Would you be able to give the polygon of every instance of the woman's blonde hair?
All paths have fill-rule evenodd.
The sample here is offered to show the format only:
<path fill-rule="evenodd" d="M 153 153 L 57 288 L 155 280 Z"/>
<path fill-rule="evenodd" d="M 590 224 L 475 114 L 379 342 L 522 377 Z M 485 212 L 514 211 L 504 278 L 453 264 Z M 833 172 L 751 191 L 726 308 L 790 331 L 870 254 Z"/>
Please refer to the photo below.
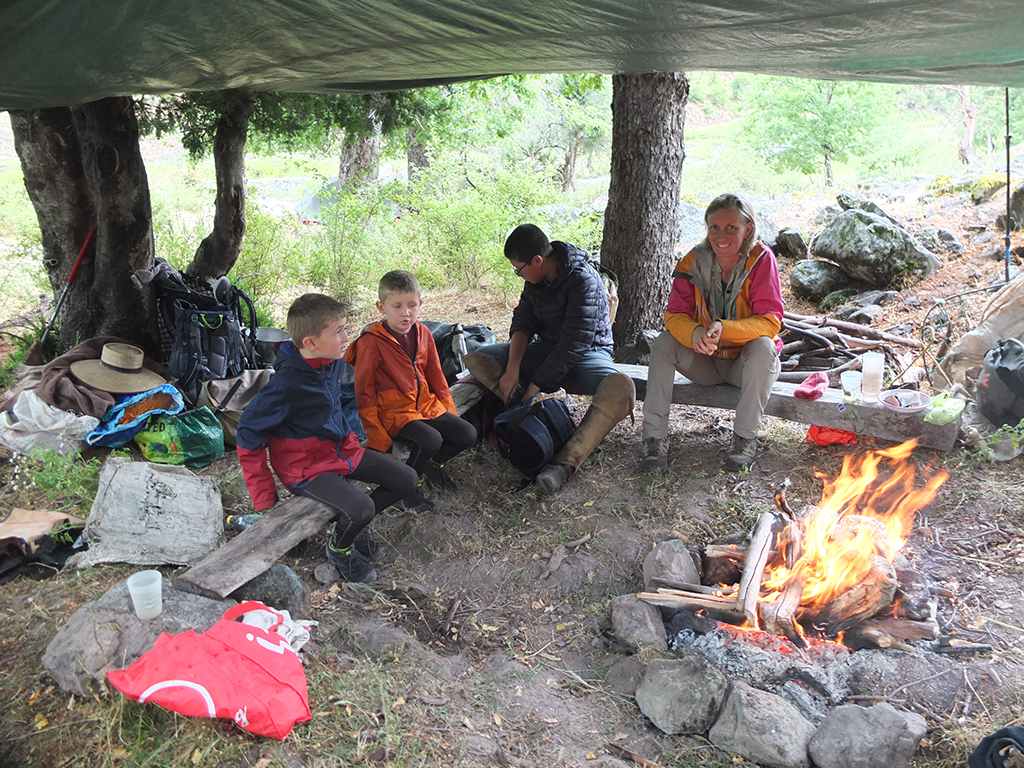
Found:
<path fill-rule="evenodd" d="M 749 254 L 754 244 L 757 240 L 757 225 L 756 216 L 751 205 L 747 199 L 741 195 L 734 193 L 723 193 L 712 200 L 705 212 L 704 220 L 706 226 L 711 215 L 721 210 L 734 210 L 739 212 L 748 223 L 752 224 L 751 233 L 741 242 L 740 253 L 745 257 Z M 701 245 L 711 249 L 709 237 L 705 235 Z"/>

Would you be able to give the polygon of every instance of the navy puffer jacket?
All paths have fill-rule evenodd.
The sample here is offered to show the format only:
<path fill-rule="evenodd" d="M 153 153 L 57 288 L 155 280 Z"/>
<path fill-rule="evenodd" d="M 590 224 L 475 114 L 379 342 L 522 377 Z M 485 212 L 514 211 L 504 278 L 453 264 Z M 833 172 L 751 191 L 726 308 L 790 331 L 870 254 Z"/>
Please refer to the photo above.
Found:
<path fill-rule="evenodd" d="M 555 345 L 555 349 L 533 374 L 532 381 L 543 391 L 554 391 L 566 374 L 586 352 L 592 349 L 603 349 L 611 353 L 613 344 L 606 290 L 596 270 L 589 264 L 586 252 L 574 245 L 553 240 L 551 256 L 557 258 L 558 267 L 555 281 L 549 283 L 525 284 L 518 305 L 513 313 L 510 335 L 520 330 L 531 339 L 536 336 L 545 342 Z"/>

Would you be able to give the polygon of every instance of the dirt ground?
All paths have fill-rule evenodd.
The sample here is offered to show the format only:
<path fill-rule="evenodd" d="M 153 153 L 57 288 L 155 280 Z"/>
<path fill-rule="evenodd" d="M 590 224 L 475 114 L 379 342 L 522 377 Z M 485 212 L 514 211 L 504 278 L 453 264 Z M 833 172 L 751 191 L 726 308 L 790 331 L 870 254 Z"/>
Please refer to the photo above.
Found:
<path fill-rule="evenodd" d="M 891 445 L 864 440 L 856 448 L 820 447 L 805 442 L 806 425 L 767 418 L 763 451 L 751 472 L 735 475 L 718 470 L 731 434 L 731 412 L 674 405 L 669 470 L 646 474 L 640 467 L 640 403 L 634 421 L 621 423 L 559 494 L 543 497 L 495 453 L 482 444 L 449 463 L 458 491 L 436 494 L 433 513 L 384 512 L 372 527 L 389 551 L 373 586 L 318 585 L 312 571 L 323 562 L 323 534 L 284 558 L 311 589 L 311 617 L 319 622 L 306 666 L 313 717 L 281 744 L 244 735 L 229 724 L 192 721 L 118 699 L 81 700 L 57 689 L 38 661 L 57 629 L 80 605 L 102 594 L 133 569 L 106 565 L 37 580 L 22 576 L 1 586 L 0 677 L 7 704 L 0 718 L 0 766 L 336 766 L 359 765 L 557 766 L 622 765 L 622 749 L 663 766 L 745 765 L 701 738 L 666 736 L 650 725 L 616 680 L 624 659 L 607 631 L 608 600 L 642 589 L 641 562 L 654 543 L 676 537 L 696 548 L 725 534 L 749 530 L 758 513 L 773 506 L 773 489 L 788 476 L 793 507 L 818 501 L 824 478 L 835 478 L 846 454 Z M 941 469 L 950 474 L 934 501 L 921 511 L 904 554 L 941 588 L 940 624 L 959 638 L 993 646 L 991 653 L 961 659 L 965 673 L 942 676 L 929 704 L 905 694 L 928 677 L 915 654 L 887 652 L 895 670 L 878 680 L 872 695 L 925 713 L 930 733 L 914 764 L 921 766 L 963 765 L 969 748 L 997 726 L 1019 722 L 1024 622 L 1024 506 L 1021 501 L 1021 458 L 1004 464 L 986 463 L 959 447 L 951 453 L 916 450 L 919 480 Z M 888 329 L 910 322 L 916 335 L 934 301 L 998 278 L 1000 263 L 979 261 L 980 246 L 959 257 L 945 256 L 945 268 L 889 305 L 876 327 Z M 986 213 L 968 204 L 948 207 L 905 200 L 887 206 L 917 227 L 930 223 L 951 228 L 967 245 Z M 471 318 L 503 331 L 510 309 L 506 296 L 433 296 L 436 319 Z M 248 511 L 236 458 L 230 456 L 201 472 L 219 480 L 228 513 Z M 948 305 L 956 323 L 971 327 L 988 294 L 978 293 Z M 38 499 L 12 489 L 6 465 L 1 492 L 3 507 L 39 504 Z M 806 224 L 820 200 L 792 206 L 790 224 Z M 966 671 L 989 670 L 988 688 Z M 792 300 L 789 307 L 800 312 L 812 309 Z M 565 544 L 563 560 L 551 556 Z"/>

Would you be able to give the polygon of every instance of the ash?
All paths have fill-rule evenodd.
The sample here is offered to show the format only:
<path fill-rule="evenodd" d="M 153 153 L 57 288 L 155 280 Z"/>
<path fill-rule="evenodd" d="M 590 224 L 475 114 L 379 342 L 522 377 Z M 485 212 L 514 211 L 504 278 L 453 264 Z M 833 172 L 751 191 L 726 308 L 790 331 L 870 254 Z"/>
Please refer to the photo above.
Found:
<path fill-rule="evenodd" d="M 721 624 L 703 633 L 688 626 L 670 636 L 669 646 L 674 652 L 695 651 L 706 657 L 728 678 L 742 680 L 753 687 L 779 695 L 796 707 L 804 717 L 815 724 L 819 724 L 831 708 L 841 703 L 851 692 L 850 680 L 852 675 L 851 651 L 840 644 L 812 639 L 807 639 L 807 648 L 801 650 L 784 637 L 754 630 L 744 630 Z"/>

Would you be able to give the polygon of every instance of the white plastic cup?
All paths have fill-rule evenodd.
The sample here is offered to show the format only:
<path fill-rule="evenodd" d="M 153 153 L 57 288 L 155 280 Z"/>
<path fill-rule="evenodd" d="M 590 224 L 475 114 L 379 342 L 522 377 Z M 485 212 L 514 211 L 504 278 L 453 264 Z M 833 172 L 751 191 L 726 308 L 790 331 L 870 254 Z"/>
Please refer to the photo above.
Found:
<path fill-rule="evenodd" d="M 143 620 L 148 620 L 158 617 L 162 612 L 162 574 L 156 570 L 146 570 L 132 574 L 126 581 L 136 615 Z"/>
<path fill-rule="evenodd" d="M 862 385 L 862 401 L 870 404 L 877 403 L 881 390 L 884 367 L 884 355 L 880 352 L 868 352 L 862 355 L 862 366 L 863 370 Z"/>
<path fill-rule="evenodd" d="M 840 376 L 844 399 L 848 402 L 856 403 L 860 401 L 862 384 L 862 371 L 843 371 Z"/>

